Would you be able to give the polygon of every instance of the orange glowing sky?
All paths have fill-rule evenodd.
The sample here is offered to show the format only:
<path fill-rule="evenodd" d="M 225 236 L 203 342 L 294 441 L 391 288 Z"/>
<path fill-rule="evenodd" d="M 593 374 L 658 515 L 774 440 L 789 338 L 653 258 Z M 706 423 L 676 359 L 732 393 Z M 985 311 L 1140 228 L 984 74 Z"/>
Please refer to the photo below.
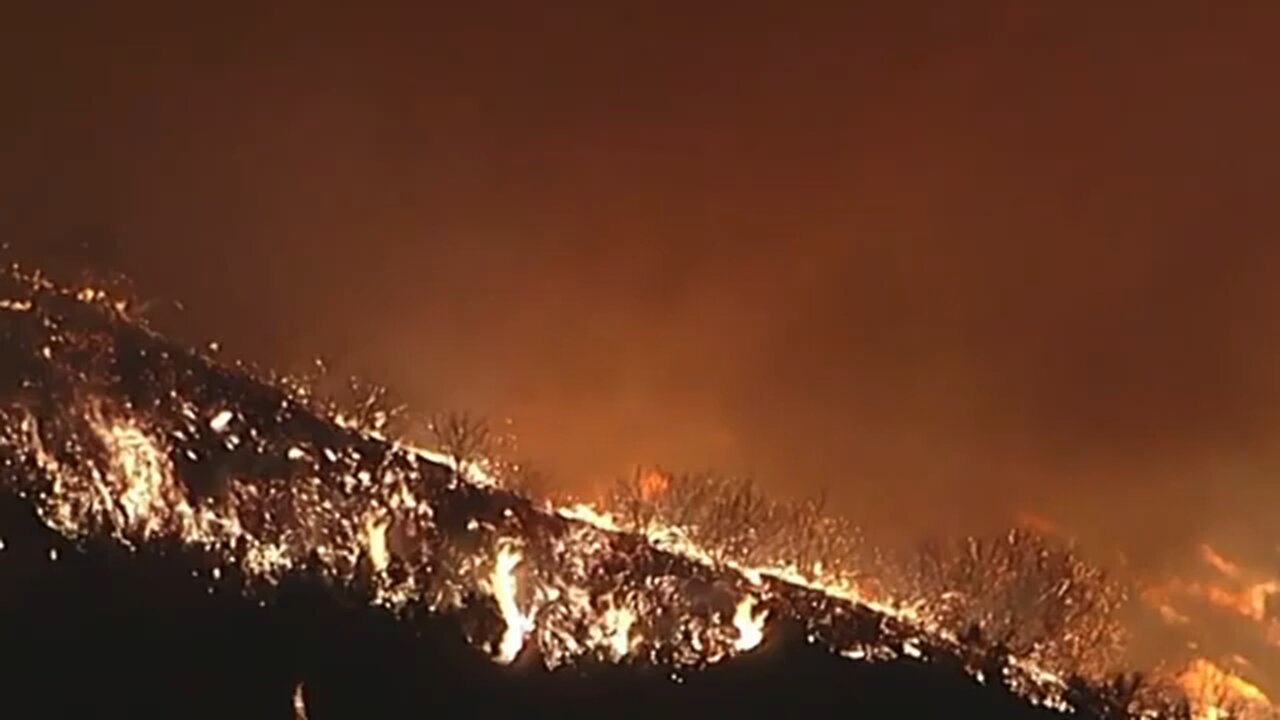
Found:
<path fill-rule="evenodd" d="M 142 9 L 6 8 L 0 27 L 0 225 L 26 255 L 52 267 L 110 266 L 132 274 L 158 325 L 194 340 L 221 339 L 229 354 L 287 368 L 324 354 L 339 369 L 382 379 L 420 408 L 459 407 L 514 420 L 525 451 L 563 485 L 588 491 L 639 462 L 752 472 L 781 493 L 829 486 L 833 503 L 881 533 L 917 534 L 1002 524 L 1023 511 L 1091 536 L 1121 538 L 1136 554 L 1224 535 L 1256 539 L 1274 502 L 1280 403 L 1278 188 L 1280 184 L 1277 6 L 1269 2 L 1218 4 L 1167 3 L 898 3 L 824 5 L 593 3 L 402 4 L 336 13 L 305 4 L 198 13 L 168 4 Z"/>

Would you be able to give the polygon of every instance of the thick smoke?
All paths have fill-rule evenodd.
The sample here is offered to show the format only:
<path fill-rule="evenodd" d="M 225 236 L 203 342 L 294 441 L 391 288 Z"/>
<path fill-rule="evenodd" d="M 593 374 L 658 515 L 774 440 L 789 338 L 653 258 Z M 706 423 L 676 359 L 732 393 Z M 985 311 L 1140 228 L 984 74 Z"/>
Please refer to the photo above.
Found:
<path fill-rule="evenodd" d="M 272 366 L 301 367 L 319 353 L 338 369 L 384 381 L 415 405 L 511 417 L 523 446 L 563 487 L 596 494 L 637 463 L 753 474 L 778 493 L 829 487 L 832 502 L 877 535 L 897 540 L 1002 526 L 1030 512 L 1142 563 L 1161 563 L 1209 536 L 1268 548 L 1260 515 L 1273 505 L 1278 396 L 1276 209 L 1268 191 L 1277 185 L 1274 6 L 1202 15 L 1196 3 L 1039 9 L 995 2 L 919 13 L 898 3 L 826 16 L 740 7 L 729 13 L 684 7 L 675 15 L 636 8 L 421 10 L 340 17 L 312 9 L 179 18 L 173 11 L 13 10 L 1 25 L 0 74 L 10 112 L 0 114 L 0 224 L 22 253 L 60 269 L 110 268 L 130 274 L 160 327 Z"/>

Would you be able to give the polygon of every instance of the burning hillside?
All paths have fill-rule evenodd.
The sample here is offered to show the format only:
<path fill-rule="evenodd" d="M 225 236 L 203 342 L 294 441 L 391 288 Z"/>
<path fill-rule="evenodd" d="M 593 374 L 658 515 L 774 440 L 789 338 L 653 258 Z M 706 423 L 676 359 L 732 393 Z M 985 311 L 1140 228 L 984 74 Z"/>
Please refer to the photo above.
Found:
<path fill-rule="evenodd" d="M 1102 668 L 1067 667 L 1064 656 L 1107 645 L 1109 596 L 1090 589 L 1107 587 L 1069 556 L 1053 553 L 1015 534 L 1006 542 L 939 548 L 919 593 L 951 594 L 928 606 L 906 601 L 898 585 L 861 579 L 856 569 L 833 567 L 851 529 L 828 523 L 812 505 L 766 512 L 736 488 L 643 474 L 614 501 L 612 514 L 587 505 L 549 507 L 499 487 L 478 466 L 392 440 L 320 405 L 289 383 L 267 381 L 168 342 L 129 317 L 127 308 L 94 289 L 68 292 L 16 272 L 6 278 L 0 306 L 0 466 L 4 488 L 29 503 L 44 526 L 76 544 L 110 543 L 136 553 L 172 546 L 200 557 L 202 581 L 257 596 L 299 577 L 320 578 L 338 593 L 410 620 L 418 616 L 454 618 L 467 642 L 501 665 L 535 660 L 550 669 L 596 665 L 663 669 L 677 679 L 755 650 L 786 626 L 808 646 L 852 661 L 933 663 L 994 687 L 1006 686 L 1031 704 L 1103 717 L 1173 713 L 1164 688 L 1135 681 L 1106 681 Z M 958 600 L 965 583 L 976 593 L 993 588 L 1033 608 L 1058 597 L 1061 616 L 1017 619 Z M 807 512 L 812 541 L 771 548 L 776 528 Z M 700 509 L 723 515 L 673 518 Z M 722 527 L 738 527 L 746 534 L 716 535 Z"/>

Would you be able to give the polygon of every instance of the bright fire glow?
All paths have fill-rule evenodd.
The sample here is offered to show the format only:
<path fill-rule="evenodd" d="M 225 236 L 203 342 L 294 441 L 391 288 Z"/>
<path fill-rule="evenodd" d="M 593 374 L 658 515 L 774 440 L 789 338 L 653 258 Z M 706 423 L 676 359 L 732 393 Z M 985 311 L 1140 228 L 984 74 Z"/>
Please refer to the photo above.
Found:
<path fill-rule="evenodd" d="M 375 571 L 380 573 L 386 570 L 390 563 L 390 555 L 387 545 L 387 532 L 389 525 L 388 520 L 371 515 L 365 522 L 366 539 L 370 561 Z"/>
<path fill-rule="evenodd" d="M 308 720 L 308 714 L 306 705 L 303 685 L 300 683 L 295 688 L 292 700 L 294 712 L 294 720 Z"/>
<path fill-rule="evenodd" d="M 603 623 L 607 629 L 608 644 L 611 651 L 611 659 L 616 661 L 628 656 L 632 650 L 631 630 L 637 619 L 635 613 L 629 608 L 610 608 L 604 612 Z"/>
<path fill-rule="evenodd" d="M 500 643 L 497 659 L 503 663 L 510 663 L 516 659 L 524 645 L 526 634 L 530 628 L 531 622 L 520 609 L 518 599 L 518 582 L 514 572 L 523 558 L 516 544 L 504 540 L 499 543 L 497 555 L 490 579 L 491 588 L 506 626 Z"/>
<path fill-rule="evenodd" d="M 235 404 L 198 384 L 148 388 L 155 406 L 139 411 L 125 391 L 106 380 L 83 382 L 100 367 L 73 363 L 90 340 L 61 330 L 36 299 L 0 303 L 36 336 L 40 367 L 70 392 L 57 408 L 0 408 L 0 471 L 3 479 L 31 498 L 45 524 L 68 537 L 109 536 L 136 550 L 156 538 L 176 539 L 227 568 L 238 568 L 250 584 L 270 586 L 289 573 L 319 571 L 343 588 L 370 587 L 368 601 L 398 612 L 419 606 L 440 614 L 458 610 L 478 596 L 490 597 L 502 629 L 494 634 L 486 624 L 470 640 L 510 664 L 530 645 L 551 668 L 586 658 L 701 667 L 761 646 L 770 617 L 799 621 L 814 641 L 845 657 L 869 660 L 958 652 L 959 643 L 920 608 L 882 593 L 852 575 L 825 571 L 822 557 L 790 564 L 736 562 L 692 540 L 685 528 L 653 522 L 634 536 L 621 531 L 628 524 L 590 504 L 565 505 L 550 513 L 499 488 L 484 462 L 469 463 L 459 479 L 448 456 L 361 431 L 343 417 L 322 417 L 315 431 L 284 433 L 278 428 L 316 408 L 248 379 L 244 385 L 260 395 Z M 1034 657 L 1018 657 L 1007 669 L 1009 685 L 1040 703 L 1061 707 L 1066 683 Z M 1259 618 L 1276 587 L 1266 582 L 1224 593 L 1204 592 L 1209 600 Z M 1238 696 L 1266 699 L 1240 678 L 1210 676 L 1205 668 L 1194 668 L 1183 687 L 1227 687 Z M 187 364 L 163 377 L 200 379 L 204 360 L 175 353 L 162 361 Z M 650 500 L 668 491 L 669 479 L 653 473 L 641 479 L 641 494 Z M 196 495 L 187 474 L 194 466 L 210 487 Z M 1232 563 L 1206 553 L 1206 560 L 1235 580 Z M 80 299 L 95 309 L 107 300 L 94 292 Z M 305 718 L 302 687 L 295 692 L 295 710 Z"/>
<path fill-rule="evenodd" d="M 1194 720 L 1226 720 L 1230 718 L 1250 717 L 1246 713 L 1257 712 L 1270 706 L 1270 699 L 1256 686 L 1204 659 L 1194 660 L 1185 671 L 1178 675 L 1178 680 L 1191 703 Z"/>
<path fill-rule="evenodd" d="M 750 651 L 760 645 L 764 638 L 764 624 L 768 614 L 767 610 L 759 613 L 755 612 L 757 600 L 753 595 L 747 595 L 738 604 L 736 608 L 733 623 L 738 632 L 738 637 L 734 643 L 734 648 L 740 652 Z"/>

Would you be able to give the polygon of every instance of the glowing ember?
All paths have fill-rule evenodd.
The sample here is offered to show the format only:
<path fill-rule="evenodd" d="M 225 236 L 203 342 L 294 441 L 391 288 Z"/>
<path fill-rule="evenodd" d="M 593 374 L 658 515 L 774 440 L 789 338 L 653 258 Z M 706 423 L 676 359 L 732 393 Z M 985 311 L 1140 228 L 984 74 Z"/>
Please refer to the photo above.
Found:
<path fill-rule="evenodd" d="M 229 410 L 223 410 L 216 415 L 209 423 L 210 428 L 215 432 L 221 433 L 225 431 L 229 426 L 234 417 L 234 413 Z"/>

